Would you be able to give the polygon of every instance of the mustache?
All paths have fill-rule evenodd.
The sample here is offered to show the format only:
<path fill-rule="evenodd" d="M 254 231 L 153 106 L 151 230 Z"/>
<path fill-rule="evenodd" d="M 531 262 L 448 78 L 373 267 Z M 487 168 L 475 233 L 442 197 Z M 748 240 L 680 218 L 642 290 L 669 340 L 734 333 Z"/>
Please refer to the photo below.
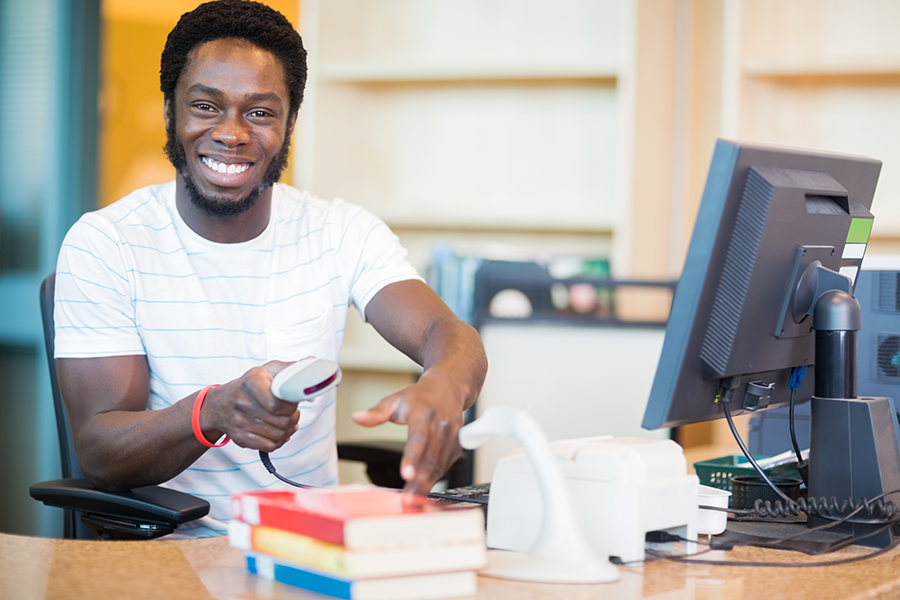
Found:
<path fill-rule="evenodd" d="M 224 197 L 205 194 L 199 189 L 188 173 L 186 154 L 182 145 L 178 142 L 175 111 L 171 103 L 167 110 L 166 141 L 163 149 L 169 161 L 185 181 L 185 187 L 193 203 L 210 216 L 222 218 L 238 216 L 245 213 L 255 205 L 263 191 L 279 181 L 287 165 L 290 151 L 291 137 L 286 134 L 284 143 L 267 168 L 260 185 L 243 198 L 236 202 Z"/>

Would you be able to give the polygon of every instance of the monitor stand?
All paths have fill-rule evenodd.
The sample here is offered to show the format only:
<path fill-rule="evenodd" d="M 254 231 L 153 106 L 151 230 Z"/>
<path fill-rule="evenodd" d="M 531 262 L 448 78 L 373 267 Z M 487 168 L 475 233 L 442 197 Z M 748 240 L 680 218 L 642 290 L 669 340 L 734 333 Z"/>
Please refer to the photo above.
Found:
<path fill-rule="evenodd" d="M 900 501 L 900 434 L 893 402 L 890 398 L 856 398 L 856 336 L 861 327 L 861 314 L 859 303 L 851 295 L 841 291 L 829 291 L 817 299 L 813 321 L 816 332 L 815 353 L 815 392 L 811 407 L 809 498 L 830 503 L 834 497 L 839 507 L 847 497 L 859 504 L 861 498 Z M 858 542 L 863 545 L 882 548 L 890 546 L 894 540 L 894 528 L 879 524 L 853 523 L 847 522 L 829 530 L 858 537 L 869 536 Z M 829 523 L 834 519 L 808 515 L 808 525 L 812 527 Z M 870 518 L 868 510 L 862 509 L 853 520 Z M 883 512 L 877 509 L 871 518 L 881 518 Z"/>

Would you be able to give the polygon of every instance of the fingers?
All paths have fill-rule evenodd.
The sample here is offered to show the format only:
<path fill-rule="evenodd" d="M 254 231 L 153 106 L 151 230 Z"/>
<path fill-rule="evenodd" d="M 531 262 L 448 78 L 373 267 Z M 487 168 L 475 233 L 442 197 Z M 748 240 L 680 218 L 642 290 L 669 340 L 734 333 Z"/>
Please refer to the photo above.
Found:
<path fill-rule="evenodd" d="M 459 424 L 438 415 L 432 411 L 423 410 L 410 417 L 409 435 L 401 462 L 401 476 L 407 483 L 404 489 L 409 493 L 427 495 L 435 484 L 445 473 L 449 467 L 461 454 L 461 448 L 457 439 Z"/>
<path fill-rule="evenodd" d="M 216 395 L 208 394 L 208 404 L 204 404 L 203 411 L 216 429 L 227 434 L 238 446 L 266 451 L 272 451 L 282 446 L 298 430 L 300 415 L 297 404 L 279 400 L 271 394 L 270 388 L 273 375 L 289 364 L 273 361 L 262 366 L 251 369 L 238 379 L 214 389 Z"/>
<path fill-rule="evenodd" d="M 295 425 L 289 430 L 277 430 L 269 432 L 262 432 L 245 430 L 236 437 L 231 438 L 233 442 L 240 447 L 268 452 L 272 452 L 282 447 L 299 428 Z"/>
<path fill-rule="evenodd" d="M 270 377 L 270 381 L 281 371 L 288 366 L 294 363 L 281 361 L 273 360 L 264 364 L 261 368 L 265 370 L 269 373 Z"/>
<path fill-rule="evenodd" d="M 352 415 L 352 419 L 358 424 L 365 427 L 371 427 L 388 422 L 392 422 L 400 424 L 406 424 L 407 420 L 407 408 L 403 400 L 402 392 L 398 392 L 390 395 L 382 399 L 377 405 L 366 411 L 355 411 Z"/>
<path fill-rule="evenodd" d="M 264 420 L 243 415 L 237 416 L 234 426 L 234 433 L 229 435 L 238 446 L 261 450 L 270 452 L 284 445 L 299 428 L 300 411 L 296 411 L 292 415 L 280 417 L 270 416 Z"/>
<path fill-rule="evenodd" d="M 252 398 L 267 412 L 274 415 L 288 415 L 296 411 L 297 403 L 287 402 L 275 397 L 271 392 L 271 385 L 275 375 L 291 364 L 280 361 L 271 361 L 260 367 L 250 369 L 241 380 L 243 391 Z"/>
<path fill-rule="evenodd" d="M 267 451 L 272 451 L 284 445 L 299 428 L 300 412 L 295 405 L 293 412 L 288 415 L 274 415 L 263 410 L 252 402 L 237 402 L 234 407 L 229 435 L 236 444 L 242 447 Z"/>
<path fill-rule="evenodd" d="M 385 398 L 369 410 L 354 412 L 352 418 L 358 424 L 369 428 L 389 421 L 409 425 L 409 433 L 400 467 L 402 478 L 407 482 L 404 489 L 411 494 L 427 495 L 433 486 L 444 474 L 449 467 L 462 453 L 457 438 L 457 433 L 462 424 L 462 412 L 451 408 L 457 403 L 438 398 L 434 390 L 421 381 Z"/>

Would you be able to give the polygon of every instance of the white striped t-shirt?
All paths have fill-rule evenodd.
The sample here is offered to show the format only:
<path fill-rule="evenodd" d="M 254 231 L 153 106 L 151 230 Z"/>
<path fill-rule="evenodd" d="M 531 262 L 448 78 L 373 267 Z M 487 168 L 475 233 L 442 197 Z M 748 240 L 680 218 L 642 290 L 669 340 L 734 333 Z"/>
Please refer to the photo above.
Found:
<path fill-rule="evenodd" d="M 368 301 L 388 283 L 419 278 L 396 237 L 383 222 L 362 208 L 341 200 L 325 201 L 280 183 L 274 186 L 271 219 L 265 231 L 252 241 L 230 244 L 214 243 L 196 234 L 184 223 L 175 207 L 175 182 L 140 189 L 106 208 L 85 215 L 70 229 L 61 248 L 57 271 L 55 315 L 57 358 L 146 355 L 150 371 L 149 409 L 161 409 L 209 384 L 227 382 L 270 360 L 292 361 L 308 356 L 338 360 L 350 302 L 364 315 Z M 174 534 L 185 538 L 226 533 L 231 494 L 254 489 L 278 489 L 283 486 L 259 462 L 258 453 L 232 444 L 210 450 L 166 485 L 207 499 L 211 505 L 210 516 L 183 526 Z M 335 395 L 332 391 L 301 407 L 300 431 L 270 457 L 279 473 L 310 485 L 329 485 L 338 483 L 334 433 Z"/>

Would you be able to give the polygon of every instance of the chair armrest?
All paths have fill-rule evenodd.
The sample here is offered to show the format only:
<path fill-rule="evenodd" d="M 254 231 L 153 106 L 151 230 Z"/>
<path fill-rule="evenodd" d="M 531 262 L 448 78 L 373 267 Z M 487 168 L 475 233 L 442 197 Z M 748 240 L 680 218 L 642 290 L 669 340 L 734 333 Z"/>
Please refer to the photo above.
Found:
<path fill-rule="evenodd" d="M 50 506 L 83 512 L 83 517 L 95 515 L 108 527 L 122 526 L 137 533 L 138 537 L 157 537 L 171 532 L 178 525 L 207 515 L 211 507 L 207 501 L 179 491 L 158 486 L 147 486 L 123 492 L 109 492 L 96 489 L 85 479 L 61 479 L 34 484 L 30 488 L 30 496 Z"/>

